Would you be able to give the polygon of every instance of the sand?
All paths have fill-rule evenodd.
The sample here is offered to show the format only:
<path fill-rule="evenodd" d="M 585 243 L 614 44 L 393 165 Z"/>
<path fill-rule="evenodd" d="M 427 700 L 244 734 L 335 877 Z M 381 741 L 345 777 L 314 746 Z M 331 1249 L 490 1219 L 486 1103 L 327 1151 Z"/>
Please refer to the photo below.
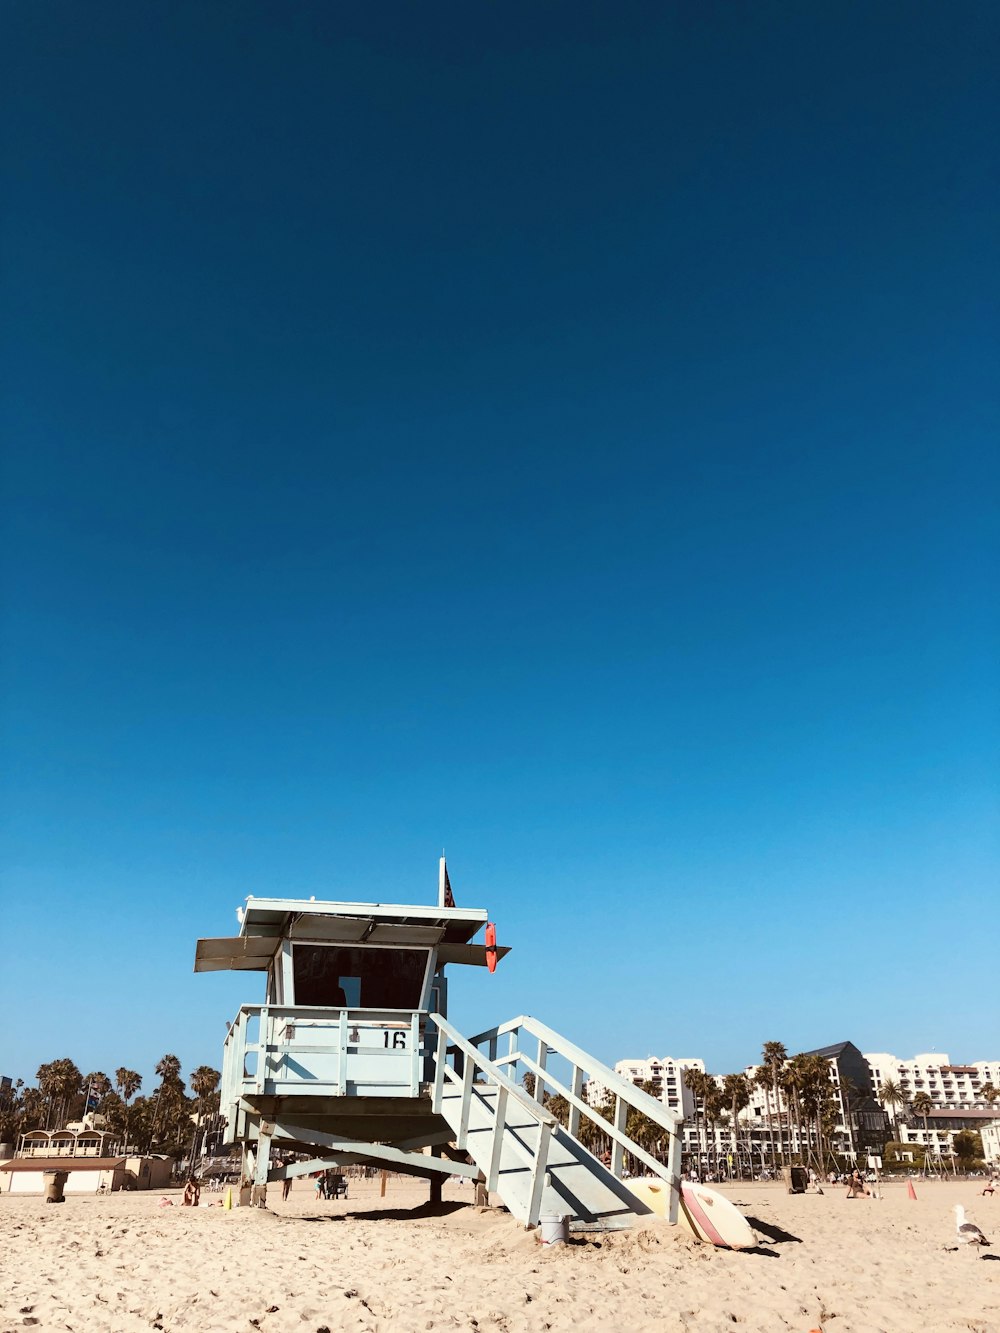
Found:
<path fill-rule="evenodd" d="M 41 1197 L 0 1196 L 0 1333 L 32 1327 L 47 1330 L 218 1330 L 266 1333 L 451 1329 L 525 1331 L 648 1330 L 666 1332 L 736 1330 L 842 1333 L 1000 1333 L 1000 1202 L 981 1198 L 973 1183 L 917 1184 L 918 1200 L 908 1200 L 904 1184 L 886 1186 L 884 1200 L 846 1200 L 842 1191 L 790 1197 L 779 1186 L 749 1185 L 724 1190 L 758 1225 L 763 1245 L 756 1252 L 734 1253 L 698 1244 L 662 1222 L 638 1231 L 583 1238 L 545 1249 L 503 1210 L 476 1211 L 465 1188 L 447 1184 L 443 1212 L 428 1213 L 426 1183 L 393 1176 L 381 1200 L 377 1181 L 353 1184 L 349 1201 L 317 1202 L 305 1180 L 269 1209 L 180 1208 L 180 1192 L 170 1191 L 174 1207 L 159 1207 L 160 1195 L 69 1196 L 63 1206 L 46 1205 Z M 956 1244 L 951 1206 L 960 1201 L 997 1244 L 980 1257 Z"/>

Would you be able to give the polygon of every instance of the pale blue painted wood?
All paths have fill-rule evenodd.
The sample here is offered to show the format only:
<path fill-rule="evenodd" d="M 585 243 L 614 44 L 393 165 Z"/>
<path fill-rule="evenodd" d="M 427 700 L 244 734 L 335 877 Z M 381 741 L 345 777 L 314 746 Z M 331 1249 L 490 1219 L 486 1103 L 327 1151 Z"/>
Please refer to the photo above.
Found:
<path fill-rule="evenodd" d="M 256 1184 L 278 1177 L 269 1165 L 271 1134 L 327 1149 L 317 1162 L 380 1161 L 408 1168 L 472 1176 L 479 1169 L 516 1217 L 534 1225 L 541 1212 L 569 1213 L 580 1225 L 623 1227 L 648 1211 L 619 1179 L 626 1151 L 670 1183 L 672 1221 L 679 1196 L 680 1118 L 543 1025 L 523 1016 L 467 1041 L 444 1018 L 446 983 L 437 969 L 437 944 L 448 930 L 470 937 L 485 919 L 485 912 L 371 904 L 316 903 L 311 900 L 251 899 L 241 917 L 241 937 L 227 953 L 227 941 L 201 941 L 195 963 L 199 971 L 267 962 L 267 940 L 275 941 L 265 1004 L 242 1006 L 225 1041 L 221 1086 L 222 1108 L 235 1140 L 258 1138 L 251 1175 Z M 281 1002 L 294 995 L 294 946 L 297 939 L 325 942 L 361 947 L 419 950 L 427 956 L 420 1003 L 437 1003 L 436 1011 L 297 1006 Z M 458 1145 L 468 1150 L 477 1166 L 471 1167 L 415 1153 L 418 1142 L 388 1146 L 347 1139 L 292 1124 L 296 1097 L 418 1098 L 430 1092 L 437 1115 L 420 1141 L 425 1146 L 446 1141 L 448 1124 Z M 616 1099 L 613 1123 L 599 1122 L 613 1142 L 612 1171 L 590 1155 L 578 1140 L 583 1117 L 596 1118 L 581 1096 L 587 1072 L 612 1090 Z M 633 1105 L 662 1125 L 669 1143 L 666 1167 L 628 1139 L 625 1122 Z M 254 1098 L 281 1097 L 288 1107 L 279 1126 L 263 1125 Z M 570 1108 L 569 1133 L 543 1107 L 546 1092 L 566 1096 Z M 440 943 L 446 961 L 475 962 L 471 946 Z M 549 1057 L 569 1063 L 568 1084 L 564 1088 Z M 516 1080 L 526 1071 L 536 1076 L 531 1095 Z"/>

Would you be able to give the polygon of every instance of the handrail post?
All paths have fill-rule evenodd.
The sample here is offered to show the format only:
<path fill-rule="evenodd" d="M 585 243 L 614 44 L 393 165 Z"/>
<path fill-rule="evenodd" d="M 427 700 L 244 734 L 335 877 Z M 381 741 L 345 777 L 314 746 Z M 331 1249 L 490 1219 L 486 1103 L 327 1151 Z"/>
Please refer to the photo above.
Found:
<path fill-rule="evenodd" d="M 628 1104 L 620 1094 L 616 1094 L 615 1100 L 614 1121 L 614 1128 L 624 1135 L 626 1129 L 628 1110 Z M 624 1147 L 619 1138 L 613 1139 L 611 1171 L 616 1178 L 621 1179 L 623 1175 L 624 1153 Z"/>
<path fill-rule="evenodd" d="M 531 1188 L 528 1210 L 527 1225 L 533 1227 L 537 1225 L 541 1208 L 542 1195 L 546 1178 L 549 1145 L 553 1131 L 551 1125 L 544 1123 L 539 1124 L 538 1146 L 532 1173 Z"/>
<path fill-rule="evenodd" d="M 579 1134 L 581 1115 L 580 1108 L 570 1101 L 568 1124 L 568 1132 L 571 1137 L 578 1138 Z M 583 1070 L 575 1063 L 572 1068 L 570 1087 L 573 1097 L 582 1098 Z"/>
<path fill-rule="evenodd" d="M 500 1088 L 498 1091 L 491 1146 L 489 1169 L 487 1173 L 487 1192 L 496 1192 L 498 1188 L 499 1172 L 502 1157 L 503 1139 L 506 1126 L 506 1115 L 508 1096 L 506 1088 Z"/>
<path fill-rule="evenodd" d="M 440 1114 L 443 1101 L 443 1093 L 447 1055 L 447 1039 L 444 1029 L 438 1024 L 435 1063 L 435 1073 L 432 1106 L 435 1113 Z"/>
<path fill-rule="evenodd" d="M 461 1151 L 465 1150 L 467 1140 L 475 1067 L 472 1061 L 467 1061 L 463 1071 L 459 1123 L 456 1141 L 457 1148 Z"/>
<path fill-rule="evenodd" d="M 667 1168 L 669 1175 L 669 1195 L 667 1219 L 673 1225 L 677 1225 L 679 1212 L 682 1151 L 682 1140 L 679 1132 L 670 1132 L 669 1137 L 667 1159 Z"/>
<path fill-rule="evenodd" d="M 421 1051 L 419 1013 L 415 1011 L 411 1018 L 410 1043 L 410 1074 L 409 1097 L 415 1097 L 419 1094 Z"/>
<path fill-rule="evenodd" d="M 256 1090 L 258 1094 L 264 1094 L 268 1060 L 268 1048 L 270 1040 L 270 1013 L 267 1006 L 261 1006 L 258 1030 L 257 1066 L 256 1077 Z"/>
<path fill-rule="evenodd" d="M 548 1043 L 540 1037 L 537 1044 L 537 1061 L 538 1069 L 543 1072 L 536 1075 L 535 1090 L 535 1099 L 540 1103 L 544 1103 L 544 1079 L 543 1074 L 545 1070 L 548 1052 Z"/>

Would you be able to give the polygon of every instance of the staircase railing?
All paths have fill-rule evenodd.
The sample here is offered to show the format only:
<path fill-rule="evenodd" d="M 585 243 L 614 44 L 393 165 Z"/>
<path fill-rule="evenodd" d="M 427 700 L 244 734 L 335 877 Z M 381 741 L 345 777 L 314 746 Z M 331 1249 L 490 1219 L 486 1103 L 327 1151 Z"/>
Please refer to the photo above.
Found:
<path fill-rule="evenodd" d="M 501 1159 L 505 1144 L 530 1170 L 530 1186 L 526 1225 L 537 1226 L 540 1212 L 551 1137 L 558 1128 L 558 1120 L 479 1051 L 476 1045 L 465 1038 L 439 1014 L 430 1014 L 428 1022 L 438 1030 L 433 1091 L 433 1110 L 441 1114 L 446 1082 L 459 1089 L 461 1098 L 455 1144 L 462 1152 L 466 1149 L 474 1084 L 489 1085 L 497 1089 L 495 1101 L 483 1104 L 491 1107 L 492 1123 L 488 1166 L 485 1171 L 487 1191 L 497 1192 Z M 512 1101 L 538 1124 L 537 1144 L 534 1151 L 518 1137 L 506 1135 L 508 1105 Z"/>
<path fill-rule="evenodd" d="M 587 1119 L 612 1141 L 609 1169 L 616 1178 L 623 1178 L 626 1153 L 643 1164 L 650 1173 L 662 1179 L 669 1187 L 668 1221 L 676 1224 L 680 1200 L 682 1117 L 543 1024 L 527 1016 L 522 1016 L 463 1041 L 463 1045 L 478 1049 L 485 1046 L 489 1066 L 498 1071 L 503 1066 L 512 1072 L 511 1086 L 517 1087 L 517 1066 L 534 1077 L 534 1092 L 519 1091 L 540 1108 L 546 1093 L 563 1097 L 569 1106 L 567 1131 L 575 1139 L 579 1139 L 582 1117 Z M 626 1132 L 629 1110 L 637 1111 L 664 1129 L 666 1140 L 665 1162 L 642 1147 Z M 583 1085 L 588 1074 L 613 1095 L 612 1120 L 607 1120 L 583 1098 Z M 561 1057 L 570 1067 L 569 1083 L 561 1082 L 547 1066 L 550 1055 Z"/>

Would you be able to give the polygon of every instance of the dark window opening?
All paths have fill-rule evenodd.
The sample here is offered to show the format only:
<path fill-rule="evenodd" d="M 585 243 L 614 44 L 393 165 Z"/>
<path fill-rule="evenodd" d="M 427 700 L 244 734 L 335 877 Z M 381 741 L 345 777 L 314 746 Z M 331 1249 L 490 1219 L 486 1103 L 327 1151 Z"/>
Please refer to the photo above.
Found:
<path fill-rule="evenodd" d="M 419 1008 L 428 958 L 427 950 L 393 950 L 374 947 L 353 947 L 295 944 L 293 950 L 294 1005 L 302 1006 L 413 1010 Z"/>

